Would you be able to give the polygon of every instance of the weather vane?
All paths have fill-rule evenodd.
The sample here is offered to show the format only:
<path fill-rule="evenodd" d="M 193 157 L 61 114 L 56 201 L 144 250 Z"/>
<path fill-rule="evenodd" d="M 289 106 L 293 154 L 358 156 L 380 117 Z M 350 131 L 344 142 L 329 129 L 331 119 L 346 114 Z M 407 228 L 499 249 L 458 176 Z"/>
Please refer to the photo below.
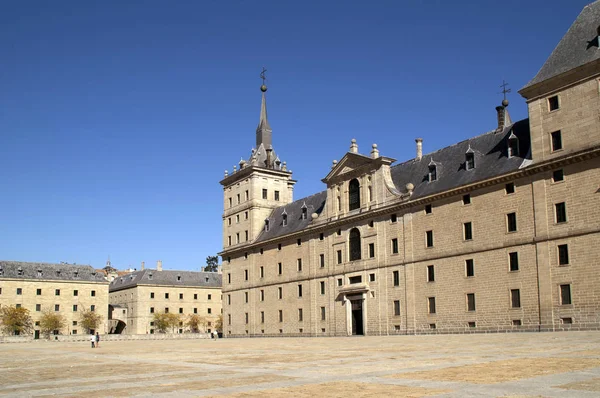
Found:
<path fill-rule="evenodd" d="M 262 72 L 260 74 L 260 78 L 261 78 L 263 82 L 262 84 L 264 85 L 265 83 L 266 78 L 265 76 L 265 72 L 267 71 L 263 66 Z"/>
<path fill-rule="evenodd" d="M 504 89 L 500 92 L 502 92 L 504 97 L 503 99 L 506 100 L 506 94 L 511 92 L 511 89 L 507 89 L 508 83 L 506 83 L 503 79 L 503 84 L 499 86 Z"/>

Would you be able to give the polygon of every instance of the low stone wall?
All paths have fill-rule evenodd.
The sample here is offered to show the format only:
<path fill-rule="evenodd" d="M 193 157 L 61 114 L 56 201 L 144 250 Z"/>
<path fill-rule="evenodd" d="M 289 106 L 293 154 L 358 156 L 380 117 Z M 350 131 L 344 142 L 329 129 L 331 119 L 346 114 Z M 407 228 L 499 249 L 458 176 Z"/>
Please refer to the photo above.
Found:
<path fill-rule="evenodd" d="M 142 340 L 173 340 L 206 339 L 210 339 L 210 334 L 206 333 L 162 334 L 159 333 L 155 334 L 131 335 L 107 334 L 100 334 L 100 342 L 107 341 Z M 89 342 L 90 338 L 90 335 L 83 334 L 81 335 L 51 335 L 49 340 L 42 336 L 39 340 L 35 340 L 32 336 L 0 336 L 0 343 L 16 343 L 21 342 L 44 341 L 69 342 Z"/>

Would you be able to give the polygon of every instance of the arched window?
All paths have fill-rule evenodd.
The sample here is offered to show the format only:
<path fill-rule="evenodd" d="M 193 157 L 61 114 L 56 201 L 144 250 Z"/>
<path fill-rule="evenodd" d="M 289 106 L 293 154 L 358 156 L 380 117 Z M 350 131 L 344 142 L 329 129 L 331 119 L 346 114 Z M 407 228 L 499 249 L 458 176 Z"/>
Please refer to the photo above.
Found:
<path fill-rule="evenodd" d="M 361 259 L 361 239 L 359 230 L 357 228 L 353 228 L 350 232 L 349 237 L 350 257 L 350 261 L 359 260 Z"/>
<path fill-rule="evenodd" d="M 360 208 L 360 187 L 359 183 L 357 179 L 354 179 L 350 181 L 349 186 L 349 211 L 354 210 Z"/>

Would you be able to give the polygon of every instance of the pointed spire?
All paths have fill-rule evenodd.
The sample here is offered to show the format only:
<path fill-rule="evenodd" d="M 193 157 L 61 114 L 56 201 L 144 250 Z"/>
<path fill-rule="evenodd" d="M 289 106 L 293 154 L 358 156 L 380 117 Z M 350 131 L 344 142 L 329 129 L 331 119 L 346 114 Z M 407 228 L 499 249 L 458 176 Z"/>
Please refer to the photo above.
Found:
<path fill-rule="evenodd" d="M 263 81 L 263 83 L 260 88 L 262 93 L 262 97 L 260 117 L 259 123 L 256 132 L 256 148 L 259 148 L 262 143 L 266 149 L 272 146 L 272 131 L 268 121 L 267 114 L 266 99 L 266 95 L 267 87 L 264 83 L 265 79 L 265 74 L 266 70 L 264 67 L 260 76 Z"/>

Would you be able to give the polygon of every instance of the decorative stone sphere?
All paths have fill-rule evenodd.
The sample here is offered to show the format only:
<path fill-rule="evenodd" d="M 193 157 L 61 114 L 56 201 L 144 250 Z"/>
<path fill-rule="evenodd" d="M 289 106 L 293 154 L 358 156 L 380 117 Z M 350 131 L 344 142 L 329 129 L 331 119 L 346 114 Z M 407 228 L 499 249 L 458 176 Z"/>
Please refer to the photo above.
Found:
<path fill-rule="evenodd" d="M 509 103 L 508 100 L 504 99 L 502 102 L 502 105 L 505 107 L 507 107 Z"/>
<path fill-rule="evenodd" d="M 411 183 L 407 183 L 406 186 L 407 191 L 413 191 L 414 189 L 414 185 Z"/>
<path fill-rule="evenodd" d="M 267 86 L 263 84 L 264 85 L 261 85 L 260 89 L 262 92 L 266 92 L 267 90 Z"/>
<path fill-rule="evenodd" d="M 312 213 L 311 216 L 312 220 L 314 220 L 318 218 L 318 214 L 316 213 Z"/>

